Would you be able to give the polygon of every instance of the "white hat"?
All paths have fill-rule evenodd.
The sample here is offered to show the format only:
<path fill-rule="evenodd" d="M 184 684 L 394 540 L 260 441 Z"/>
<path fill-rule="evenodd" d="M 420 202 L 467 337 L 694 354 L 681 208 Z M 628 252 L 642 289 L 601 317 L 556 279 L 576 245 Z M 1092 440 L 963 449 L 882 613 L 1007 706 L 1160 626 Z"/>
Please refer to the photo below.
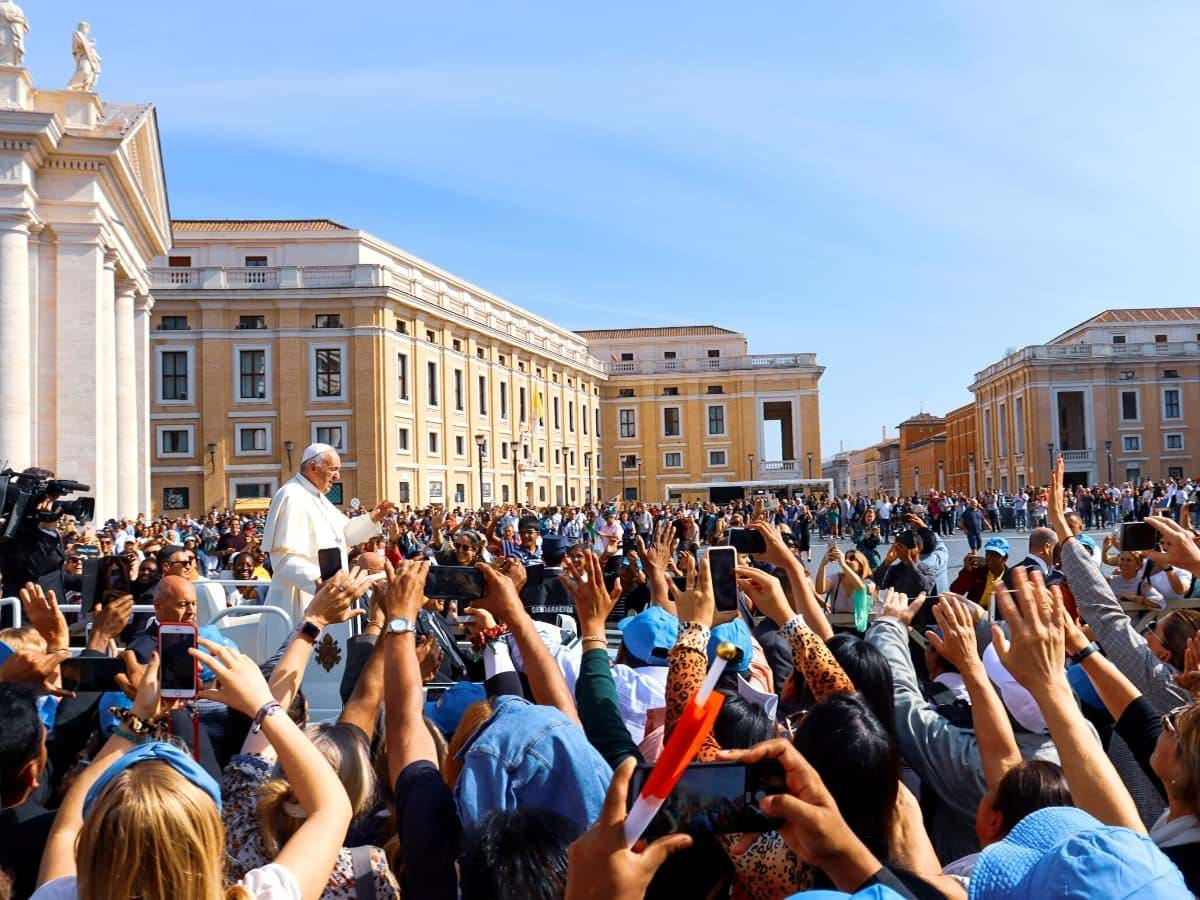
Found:
<path fill-rule="evenodd" d="M 301 456 L 300 465 L 302 466 L 309 461 L 326 453 L 335 452 L 337 448 L 325 443 L 314 443 L 306 447 Z"/>
<path fill-rule="evenodd" d="M 1047 734 L 1049 730 L 1041 711 L 1032 695 L 1018 683 L 1003 665 L 993 644 L 989 644 L 983 654 L 982 659 L 987 676 L 997 688 L 1004 706 L 1015 721 L 1027 731 L 1040 734 Z"/>

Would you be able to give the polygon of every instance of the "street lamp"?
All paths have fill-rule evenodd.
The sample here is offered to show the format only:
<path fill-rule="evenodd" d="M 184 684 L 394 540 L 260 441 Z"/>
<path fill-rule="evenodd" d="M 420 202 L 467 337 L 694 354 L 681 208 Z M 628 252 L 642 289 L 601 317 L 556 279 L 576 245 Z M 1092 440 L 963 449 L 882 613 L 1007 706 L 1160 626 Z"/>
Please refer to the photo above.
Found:
<path fill-rule="evenodd" d="M 755 477 L 754 460 L 755 458 L 753 453 L 748 453 L 747 456 L 749 468 L 749 481 L 754 481 Z"/>
<path fill-rule="evenodd" d="M 484 464 L 486 437 L 484 434 L 477 434 L 475 437 L 478 453 L 480 494 L 479 495 L 479 505 L 482 510 L 484 500 Z"/>
<path fill-rule="evenodd" d="M 1105 440 L 1105 446 L 1107 461 L 1107 481 L 1110 486 L 1113 482 L 1112 465 L 1112 440 Z"/>
<path fill-rule="evenodd" d="M 521 445 L 519 441 L 513 440 L 510 444 L 513 462 L 513 504 L 519 504 L 518 495 L 519 491 L 518 484 L 517 454 Z"/>
<path fill-rule="evenodd" d="M 590 452 L 584 452 L 584 462 L 588 472 L 588 478 L 585 493 L 585 502 L 590 505 L 592 501 L 592 493 L 593 489 L 592 482 L 592 458 L 593 454 Z"/>
<path fill-rule="evenodd" d="M 216 470 L 215 465 L 215 452 L 217 448 L 217 444 L 211 442 L 207 444 L 207 449 L 210 459 L 211 469 L 214 474 Z"/>
<path fill-rule="evenodd" d="M 293 454 L 295 447 L 295 442 L 291 440 L 286 440 L 284 443 L 284 447 L 287 454 L 289 470 L 294 470 L 293 458 Z"/>
<path fill-rule="evenodd" d="M 1049 460 L 1049 476 L 1047 480 L 1048 484 L 1052 481 L 1055 464 L 1054 453 L 1054 443 L 1049 441 L 1047 445 Z"/>
<path fill-rule="evenodd" d="M 637 463 L 638 471 L 638 495 L 637 499 L 644 502 L 644 492 L 642 468 L 642 461 L 639 456 Z"/>
<path fill-rule="evenodd" d="M 621 482 L 622 487 L 621 496 L 622 503 L 627 499 L 626 493 L 625 474 L 628 461 L 627 457 L 622 456 L 620 460 Z"/>
<path fill-rule="evenodd" d="M 810 450 L 807 454 L 807 462 L 808 478 L 811 480 L 813 476 L 812 473 L 813 453 Z"/>

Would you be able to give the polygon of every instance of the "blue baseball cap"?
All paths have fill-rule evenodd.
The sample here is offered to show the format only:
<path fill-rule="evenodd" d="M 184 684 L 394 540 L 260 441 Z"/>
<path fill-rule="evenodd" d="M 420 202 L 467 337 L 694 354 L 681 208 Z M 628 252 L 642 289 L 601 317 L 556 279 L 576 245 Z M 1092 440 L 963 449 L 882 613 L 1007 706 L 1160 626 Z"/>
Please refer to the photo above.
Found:
<path fill-rule="evenodd" d="M 853 898 L 853 900 L 902 900 L 902 895 L 886 885 L 878 884 L 857 891 L 852 894 L 834 890 L 823 890 L 807 891 L 791 895 L 785 900 L 844 900 L 844 898 Z"/>
<path fill-rule="evenodd" d="M 623 619 L 618 622 L 618 628 L 622 633 L 623 642 L 629 653 L 646 664 L 658 666 L 668 666 L 667 653 L 675 644 L 678 636 L 679 622 L 677 618 L 658 606 L 653 605 L 637 615 Z"/>
<path fill-rule="evenodd" d="M 729 666 L 732 671 L 743 672 L 749 669 L 753 652 L 753 641 L 748 627 L 743 618 L 739 617 L 731 621 L 714 627 L 711 631 L 707 652 L 710 663 L 715 659 L 717 646 L 723 642 L 733 643 L 739 651 L 739 657 Z"/>
<path fill-rule="evenodd" d="M 1097 545 L 1093 538 L 1085 534 L 1076 535 L 1076 540 L 1090 551 L 1094 553 L 1097 549 Z"/>
<path fill-rule="evenodd" d="M 484 686 L 467 681 L 459 681 L 447 688 L 436 701 L 427 701 L 424 705 L 424 713 L 446 737 L 454 734 L 466 711 L 472 704 L 486 699 L 486 691 Z"/>
<path fill-rule="evenodd" d="M 1191 896 L 1179 870 L 1148 837 L 1125 828 L 1106 825 L 1075 807 L 1050 807 L 1035 811 L 1020 821 L 1004 839 L 985 848 L 973 868 L 969 885 L 969 900 L 990 900 L 994 898 L 1090 898 L 1098 896 L 1118 896 L 1132 900 L 1146 900 Z"/>
<path fill-rule="evenodd" d="M 993 552 L 1006 558 L 1010 556 L 1010 547 L 1008 541 L 1001 537 L 992 537 L 987 540 L 983 547 L 984 552 Z"/>

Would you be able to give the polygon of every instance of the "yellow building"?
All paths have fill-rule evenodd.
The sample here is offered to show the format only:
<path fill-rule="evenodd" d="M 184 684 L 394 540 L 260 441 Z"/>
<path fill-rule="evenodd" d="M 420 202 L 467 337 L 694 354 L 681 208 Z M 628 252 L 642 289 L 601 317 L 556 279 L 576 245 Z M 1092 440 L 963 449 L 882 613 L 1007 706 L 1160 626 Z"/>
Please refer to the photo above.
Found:
<path fill-rule="evenodd" d="M 1025 347 L 978 373 L 971 387 L 977 417 L 975 463 L 984 488 L 1008 491 L 1048 482 L 1052 458 L 1060 451 L 1065 459 L 1067 482 L 1092 484 L 1195 476 L 1199 436 L 1189 434 L 1188 424 L 1200 416 L 1200 307 L 1147 309 L 1115 309 L 1102 312 L 1042 345 Z"/>
<path fill-rule="evenodd" d="M 151 409 L 153 511 L 221 508 L 239 498 L 270 496 L 295 470 L 303 447 L 318 440 L 339 448 L 343 460 L 342 483 L 330 496 L 336 504 L 388 498 L 402 504 L 478 505 L 491 502 L 580 503 L 592 495 L 597 413 L 605 367 L 589 354 L 584 339 L 368 234 L 330 221 L 221 221 L 175 221 L 173 249 L 152 268 Z"/>
<path fill-rule="evenodd" d="M 601 497 L 623 496 L 660 500 L 670 497 L 727 499 L 743 495 L 748 489 L 785 487 L 821 477 L 818 382 L 823 372 L 813 353 L 750 355 L 745 335 L 712 325 L 580 331 L 594 356 L 608 361 L 608 381 L 601 385 L 603 452 L 599 474 Z"/>

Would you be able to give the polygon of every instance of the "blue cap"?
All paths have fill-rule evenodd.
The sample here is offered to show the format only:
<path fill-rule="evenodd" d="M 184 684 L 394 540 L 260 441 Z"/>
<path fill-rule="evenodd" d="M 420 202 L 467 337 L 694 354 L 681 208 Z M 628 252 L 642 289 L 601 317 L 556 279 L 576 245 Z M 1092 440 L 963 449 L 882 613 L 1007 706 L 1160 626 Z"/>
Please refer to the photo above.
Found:
<path fill-rule="evenodd" d="M 733 643 L 739 651 L 738 659 L 729 665 L 732 671 L 741 672 L 748 670 L 751 662 L 753 651 L 753 644 L 751 634 L 743 618 L 739 617 L 731 621 L 714 627 L 711 631 L 707 652 L 710 663 L 715 658 L 717 645 L 723 642 Z"/>
<path fill-rule="evenodd" d="M 1076 536 L 1076 540 L 1081 544 L 1089 549 L 1093 553 L 1097 550 L 1097 545 L 1093 538 L 1085 534 L 1080 534 Z"/>
<path fill-rule="evenodd" d="M 844 900 L 844 898 L 855 898 L 855 900 L 902 900 L 902 895 L 886 885 L 876 884 L 851 894 L 834 890 L 823 890 L 807 891 L 791 895 L 785 900 Z"/>
<path fill-rule="evenodd" d="M 210 796 L 219 812 L 221 808 L 221 796 L 220 787 L 214 778 L 190 756 L 172 744 L 166 742 L 156 741 L 139 745 L 127 752 L 111 765 L 88 790 L 85 800 L 83 813 L 85 818 L 99 796 L 120 773 L 139 763 L 150 760 L 165 762 L 187 780 Z"/>
<path fill-rule="evenodd" d="M 1010 547 L 1008 541 L 1001 537 L 992 537 L 987 540 L 983 547 L 984 552 L 994 552 L 1006 558 L 1010 555 Z"/>
<path fill-rule="evenodd" d="M 637 615 L 623 619 L 618 622 L 618 628 L 622 632 L 623 642 L 630 654 L 645 663 L 658 666 L 668 666 L 667 653 L 675 645 L 678 635 L 679 623 L 677 618 L 658 606 L 653 605 Z"/>
<path fill-rule="evenodd" d="M 438 728 L 442 733 L 448 736 L 453 735 L 468 707 L 487 698 L 484 686 L 467 681 L 460 681 L 448 687 L 436 701 L 427 701 L 424 705 L 424 713 Z"/>
<path fill-rule="evenodd" d="M 1097 896 L 1117 896 L 1139 900 L 1190 896 L 1180 871 L 1148 837 L 1125 828 L 1105 825 L 1081 810 L 1071 807 L 1050 807 L 1035 811 L 1020 821 L 1004 839 L 985 848 L 973 868 L 969 885 L 969 900 L 997 898 L 1089 898 Z"/>
<path fill-rule="evenodd" d="M 234 640 L 228 637 L 216 625 L 205 625 L 198 629 L 199 636 L 210 642 L 236 651 L 240 649 Z M 216 676 L 207 666 L 202 664 L 199 673 L 199 681 L 206 682 L 213 680 Z"/>
<path fill-rule="evenodd" d="M 543 556 L 550 556 L 564 554 L 573 546 L 573 542 L 565 536 L 552 534 L 543 536 L 542 541 L 542 550 Z"/>

